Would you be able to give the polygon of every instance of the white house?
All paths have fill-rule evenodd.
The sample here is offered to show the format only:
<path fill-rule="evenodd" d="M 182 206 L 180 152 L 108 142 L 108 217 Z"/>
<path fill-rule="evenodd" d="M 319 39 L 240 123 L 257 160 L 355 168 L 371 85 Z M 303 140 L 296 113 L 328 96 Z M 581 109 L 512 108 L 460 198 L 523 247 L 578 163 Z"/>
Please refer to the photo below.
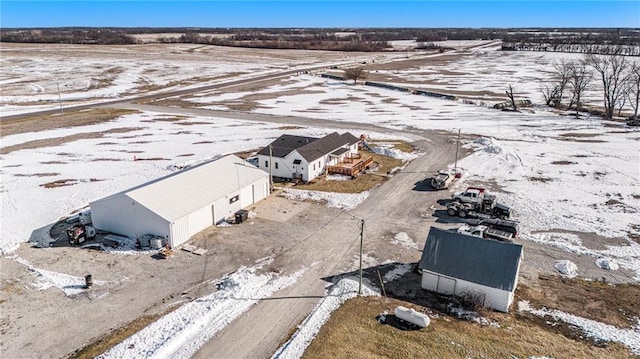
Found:
<path fill-rule="evenodd" d="M 422 272 L 421 288 L 447 295 L 462 295 L 466 293 L 479 294 L 483 297 L 485 306 L 507 313 L 514 298 L 514 292 L 517 286 L 519 270 L 524 248 L 520 245 L 479 238 L 431 227 L 419 265 Z"/>
<path fill-rule="evenodd" d="M 304 137 L 284 134 L 258 152 L 259 168 L 270 173 L 275 177 L 298 179 L 307 182 L 312 180 L 324 172 L 326 167 L 337 164 L 348 158 L 358 155 L 358 145 L 359 139 L 350 133 L 339 134 L 335 132 L 321 138 Z"/>
<path fill-rule="evenodd" d="M 90 203 L 93 224 L 96 228 L 132 238 L 137 238 L 146 234 L 150 234 L 166 238 L 170 247 L 177 247 L 202 230 L 219 222 L 241 209 L 249 206 L 267 197 L 269 193 L 269 174 L 233 155 L 229 155 L 223 158 L 198 165 L 186 169 Z"/>

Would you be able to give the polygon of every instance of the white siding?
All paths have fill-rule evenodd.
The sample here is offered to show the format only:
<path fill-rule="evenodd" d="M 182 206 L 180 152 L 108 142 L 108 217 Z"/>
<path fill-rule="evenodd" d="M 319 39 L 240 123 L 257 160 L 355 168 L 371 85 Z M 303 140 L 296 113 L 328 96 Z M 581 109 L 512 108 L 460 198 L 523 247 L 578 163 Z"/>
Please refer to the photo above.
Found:
<path fill-rule="evenodd" d="M 480 293 L 484 295 L 485 305 L 498 311 L 507 312 L 513 301 L 514 294 L 511 292 L 481 285 L 459 279 L 454 279 L 431 272 L 423 270 L 422 277 L 422 288 L 443 294 L 451 294 L 460 295 L 466 292 L 476 293 Z M 456 285 L 452 287 L 452 281 Z"/>
<path fill-rule="evenodd" d="M 170 238 L 169 243 L 170 247 L 175 248 L 189 239 L 189 225 L 188 216 L 185 216 L 172 223 L 171 228 L 171 232 L 172 234 Z"/>
<path fill-rule="evenodd" d="M 151 234 L 164 237 L 168 237 L 170 234 L 169 222 L 149 210 L 124 194 L 118 196 L 110 197 L 91 203 L 93 225 L 98 229 L 126 236 L 133 239 L 145 234 Z"/>

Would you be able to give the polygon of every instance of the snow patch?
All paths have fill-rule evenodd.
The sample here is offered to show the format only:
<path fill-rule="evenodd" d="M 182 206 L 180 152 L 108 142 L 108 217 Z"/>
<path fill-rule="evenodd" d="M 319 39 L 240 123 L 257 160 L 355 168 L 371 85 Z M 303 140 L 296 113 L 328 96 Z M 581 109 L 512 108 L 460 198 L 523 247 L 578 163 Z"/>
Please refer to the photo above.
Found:
<path fill-rule="evenodd" d="M 17 257 L 11 258 L 26 267 L 36 278 L 36 281 L 31 285 L 38 290 L 45 290 L 53 287 L 62 290 L 66 296 L 71 296 L 82 293 L 87 289 L 85 286 L 86 282 L 84 277 L 79 277 L 66 274 L 41 269 L 33 267 L 27 260 Z M 92 285 L 103 285 L 108 282 L 94 280 Z"/>
<path fill-rule="evenodd" d="M 421 153 L 414 152 L 408 153 L 394 148 L 378 147 L 371 148 L 372 152 L 381 155 L 392 158 L 399 159 L 403 161 L 410 161 L 420 156 Z"/>
<path fill-rule="evenodd" d="M 549 316 L 556 320 L 561 320 L 567 323 L 578 327 L 583 330 L 586 335 L 591 338 L 611 342 L 619 342 L 626 346 L 636 355 L 640 355 L 640 328 L 628 329 L 621 329 L 614 326 L 577 316 L 554 309 L 552 310 L 544 308 L 540 309 L 533 308 L 528 301 L 520 301 L 518 304 L 518 311 L 531 313 L 540 317 Z"/>
<path fill-rule="evenodd" d="M 396 266 L 392 270 L 386 273 L 383 278 L 383 282 L 385 283 L 393 281 L 401 277 L 405 274 L 410 272 L 412 268 L 412 264 L 400 264 Z"/>
<path fill-rule="evenodd" d="M 595 263 L 600 268 L 607 270 L 615 270 L 619 269 L 619 265 L 613 260 L 609 258 L 601 257 L 603 258 L 598 258 Z"/>
<path fill-rule="evenodd" d="M 409 237 L 407 233 L 403 232 L 400 232 L 395 235 L 393 240 L 392 241 L 393 244 L 399 245 L 406 248 L 413 249 L 419 249 L 417 244 Z"/>
<path fill-rule="evenodd" d="M 330 207 L 339 208 L 345 210 L 349 210 L 354 208 L 364 201 L 369 195 L 369 191 L 366 191 L 358 193 L 343 193 L 327 192 L 292 189 L 285 189 L 283 192 L 283 196 L 288 199 L 301 201 L 308 200 L 321 202 L 325 202 Z"/>
<path fill-rule="evenodd" d="M 554 268 L 557 270 L 562 274 L 568 277 L 569 278 L 573 278 L 577 276 L 577 265 L 573 262 L 569 260 L 560 260 L 555 263 Z"/>
<path fill-rule="evenodd" d="M 232 273 L 220 279 L 217 292 L 197 299 L 184 305 L 141 330 L 105 353 L 97 357 L 102 359 L 111 358 L 142 357 L 169 358 L 189 358 L 207 342 L 231 322 L 245 312 L 260 300 L 269 296 L 275 292 L 291 285 L 303 274 L 304 270 L 299 271 L 291 275 L 280 277 L 273 273 L 261 274 L 256 274 L 256 270 L 265 264 L 260 264 L 250 268 L 243 267 Z"/>
<path fill-rule="evenodd" d="M 280 359 L 297 358 L 301 358 L 305 350 L 317 334 L 323 325 L 329 320 L 331 313 L 340 307 L 347 300 L 356 296 L 358 291 L 359 283 L 358 278 L 352 277 L 348 277 L 340 280 L 329 288 L 327 295 L 323 298 L 313 310 L 311 314 L 305 319 L 291 339 L 281 346 L 272 357 Z M 380 294 L 370 285 L 363 284 L 362 291 L 362 295 L 367 296 L 379 296 Z"/>

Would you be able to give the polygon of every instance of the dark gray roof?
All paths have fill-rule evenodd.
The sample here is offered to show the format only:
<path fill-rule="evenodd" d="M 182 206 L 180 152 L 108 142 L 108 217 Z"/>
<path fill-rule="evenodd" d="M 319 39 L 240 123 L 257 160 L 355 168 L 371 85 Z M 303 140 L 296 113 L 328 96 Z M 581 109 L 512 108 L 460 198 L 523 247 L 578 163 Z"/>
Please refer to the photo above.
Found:
<path fill-rule="evenodd" d="M 270 145 L 272 148 L 272 157 L 284 157 L 294 150 L 313 142 L 319 139 L 311 137 L 298 136 L 283 134 L 271 143 Z M 262 150 L 257 153 L 263 155 L 269 155 L 269 146 L 265 146 Z"/>
<path fill-rule="evenodd" d="M 331 155 L 338 156 L 349 151 L 347 148 L 339 148 L 331 153 Z"/>
<path fill-rule="evenodd" d="M 351 145 L 356 143 L 359 142 L 360 139 L 356 137 L 352 134 L 349 132 L 347 132 L 341 135 L 341 137 L 346 145 L 347 144 Z"/>
<path fill-rule="evenodd" d="M 271 143 L 273 157 L 286 157 L 292 150 L 297 150 L 304 159 L 310 162 L 336 150 L 345 145 L 352 145 L 360 140 L 348 132 L 341 135 L 335 132 L 319 139 L 310 137 L 287 135 L 282 135 Z M 266 146 L 257 153 L 261 155 L 269 155 L 269 146 Z"/>
<path fill-rule="evenodd" d="M 303 158 L 309 162 L 317 159 L 345 145 L 350 145 L 357 142 L 357 138 L 349 133 L 346 133 L 341 135 L 335 132 L 297 149 Z"/>
<path fill-rule="evenodd" d="M 522 255 L 522 245 L 493 241 L 461 234 L 431 227 L 419 265 L 420 269 L 499 289 L 512 291 L 515 287 L 520 259 Z"/>

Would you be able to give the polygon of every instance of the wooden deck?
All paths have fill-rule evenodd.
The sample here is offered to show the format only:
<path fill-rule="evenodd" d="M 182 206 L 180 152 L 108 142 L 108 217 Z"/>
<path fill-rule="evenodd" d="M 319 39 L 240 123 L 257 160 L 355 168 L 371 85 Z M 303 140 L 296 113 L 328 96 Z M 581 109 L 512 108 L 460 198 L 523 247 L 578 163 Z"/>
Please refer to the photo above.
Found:
<path fill-rule="evenodd" d="M 356 177 L 369 166 L 373 163 L 373 157 L 369 157 L 365 159 L 362 159 L 359 154 L 358 157 L 347 158 L 342 162 L 341 162 L 336 165 L 327 167 L 328 174 L 339 174 L 348 176 L 352 177 Z"/>

